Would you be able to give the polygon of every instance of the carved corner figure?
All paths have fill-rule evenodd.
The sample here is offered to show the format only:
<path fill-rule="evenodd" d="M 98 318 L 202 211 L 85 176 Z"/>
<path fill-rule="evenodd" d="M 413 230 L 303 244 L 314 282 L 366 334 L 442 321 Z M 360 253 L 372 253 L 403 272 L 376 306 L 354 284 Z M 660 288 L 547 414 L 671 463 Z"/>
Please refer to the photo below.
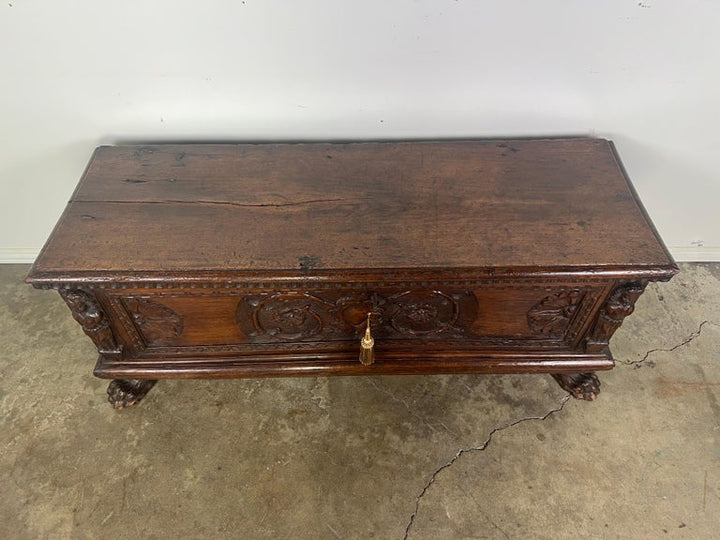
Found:
<path fill-rule="evenodd" d="M 594 353 L 607 351 L 610 339 L 615 332 L 622 324 L 625 318 L 633 312 L 635 303 L 646 287 L 647 281 L 643 280 L 620 284 L 615 288 L 601 308 L 585 342 L 585 352 Z M 590 372 L 583 373 L 558 373 L 552 375 L 561 387 L 572 394 L 575 398 L 591 401 L 595 399 L 600 391 L 600 381 L 594 373 Z"/>
<path fill-rule="evenodd" d="M 122 347 L 117 342 L 110 327 L 107 317 L 97 299 L 90 293 L 81 289 L 61 289 L 59 293 L 69 307 L 75 320 L 79 323 L 87 336 L 91 338 L 98 351 L 103 357 L 119 359 L 122 353 Z M 111 381 L 107 390 L 109 401 L 116 409 L 120 409 L 131 406 L 140 401 L 155 384 L 157 380 L 124 380 L 120 379 Z"/>
<path fill-rule="evenodd" d="M 622 284 L 615 288 L 600 310 L 594 325 L 587 338 L 585 347 L 587 352 L 601 352 L 607 349 L 610 339 L 623 322 L 625 318 L 633 312 L 635 303 L 646 287 L 648 281 L 636 281 Z"/>
<path fill-rule="evenodd" d="M 86 335 L 91 338 L 101 355 L 112 356 L 120 356 L 121 348 L 117 343 L 103 309 L 93 295 L 81 289 L 60 289 L 59 293 L 70 309 L 74 318 L 81 326 Z"/>

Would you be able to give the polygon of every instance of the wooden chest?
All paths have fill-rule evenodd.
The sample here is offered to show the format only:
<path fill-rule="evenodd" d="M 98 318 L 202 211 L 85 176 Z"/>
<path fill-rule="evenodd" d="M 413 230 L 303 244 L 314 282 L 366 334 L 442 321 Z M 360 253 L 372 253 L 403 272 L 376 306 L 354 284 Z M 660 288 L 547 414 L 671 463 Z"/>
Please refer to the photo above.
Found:
<path fill-rule="evenodd" d="M 570 139 L 352 143 L 110 146 L 97 148 L 78 187 L 26 280 L 36 287 L 57 289 L 99 351 L 95 375 L 113 380 L 107 393 L 115 407 L 128 406 L 141 399 L 159 377 L 198 377 L 535 372 L 548 372 L 577 397 L 594 399 L 599 384 L 593 372 L 614 366 L 607 343 L 649 281 L 669 279 L 678 271 L 630 185 L 611 142 L 599 139 Z M 369 325 L 373 343 L 366 341 L 362 363 L 359 351 Z"/>

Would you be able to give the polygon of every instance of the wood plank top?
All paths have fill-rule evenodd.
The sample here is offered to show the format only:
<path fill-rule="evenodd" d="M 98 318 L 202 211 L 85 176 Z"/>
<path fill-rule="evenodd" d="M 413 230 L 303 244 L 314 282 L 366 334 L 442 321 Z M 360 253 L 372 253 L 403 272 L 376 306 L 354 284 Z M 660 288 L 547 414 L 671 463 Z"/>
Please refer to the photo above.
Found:
<path fill-rule="evenodd" d="M 104 272 L 332 271 L 337 270 L 525 267 L 544 268 L 591 267 L 673 267 L 673 262 L 646 216 L 608 140 L 575 138 L 468 141 L 268 144 L 181 144 L 98 147 L 73 197 L 34 266 L 28 281 L 40 275 Z"/>

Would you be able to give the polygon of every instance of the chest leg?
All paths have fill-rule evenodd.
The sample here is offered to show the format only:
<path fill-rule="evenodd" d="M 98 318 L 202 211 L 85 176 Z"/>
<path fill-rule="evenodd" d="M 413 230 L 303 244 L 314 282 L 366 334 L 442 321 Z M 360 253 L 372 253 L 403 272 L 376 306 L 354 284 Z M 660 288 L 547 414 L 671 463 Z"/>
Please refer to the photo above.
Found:
<path fill-rule="evenodd" d="M 146 379 L 142 380 L 132 379 L 116 379 L 111 381 L 107 389 L 108 399 L 115 409 L 123 409 L 134 405 L 143 399 L 152 388 L 156 384 L 157 380 Z"/>

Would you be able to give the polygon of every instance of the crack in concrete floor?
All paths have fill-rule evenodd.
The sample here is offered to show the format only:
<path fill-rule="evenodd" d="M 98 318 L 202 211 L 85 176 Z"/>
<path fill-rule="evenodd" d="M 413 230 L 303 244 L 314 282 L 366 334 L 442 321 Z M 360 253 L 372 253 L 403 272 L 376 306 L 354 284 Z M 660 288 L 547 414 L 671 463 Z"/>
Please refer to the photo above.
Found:
<path fill-rule="evenodd" d="M 562 398 L 559 406 L 551 410 L 542 416 L 537 416 L 525 417 L 492 429 L 484 442 L 480 445 L 466 448 L 462 448 L 447 462 L 435 470 L 416 498 L 415 507 L 406 526 L 403 540 L 408 540 L 410 531 L 417 516 L 422 498 L 424 497 L 440 473 L 453 465 L 464 454 L 484 451 L 490 444 L 495 434 L 523 423 L 530 421 L 544 421 L 552 415 L 561 412 L 572 396 L 568 394 Z"/>
<path fill-rule="evenodd" d="M 697 331 L 691 333 L 686 339 L 670 348 L 657 348 L 648 350 L 640 360 L 628 361 L 617 360 L 616 362 L 628 366 L 632 366 L 636 369 L 640 368 L 642 364 L 646 362 L 650 355 L 659 352 L 672 352 L 689 344 L 701 335 L 704 327 L 707 325 L 720 326 L 720 324 L 708 320 L 704 320 L 700 324 Z"/>
<path fill-rule="evenodd" d="M 419 511 L 421 501 L 440 473 L 450 467 L 463 455 L 468 453 L 485 451 L 496 433 L 529 421 L 543 421 L 552 415 L 561 412 L 572 396 L 568 393 L 561 401 L 560 406 L 553 409 L 542 416 L 525 417 L 492 429 L 487 438 L 482 444 L 478 446 L 460 449 L 450 460 L 435 470 L 416 498 L 415 507 L 407 523 L 403 540 L 408 540 L 410 532 Z M 693 332 L 684 340 L 670 348 L 656 348 L 648 350 L 640 360 L 634 361 L 618 361 L 621 365 L 632 366 L 637 369 L 653 354 L 659 352 L 672 352 L 687 345 L 700 336 L 706 325 L 720 326 L 716 323 L 705 319 L 700 323 L 697 331 Z M 507 533 L 495 525 L 506 537 Z"/>

